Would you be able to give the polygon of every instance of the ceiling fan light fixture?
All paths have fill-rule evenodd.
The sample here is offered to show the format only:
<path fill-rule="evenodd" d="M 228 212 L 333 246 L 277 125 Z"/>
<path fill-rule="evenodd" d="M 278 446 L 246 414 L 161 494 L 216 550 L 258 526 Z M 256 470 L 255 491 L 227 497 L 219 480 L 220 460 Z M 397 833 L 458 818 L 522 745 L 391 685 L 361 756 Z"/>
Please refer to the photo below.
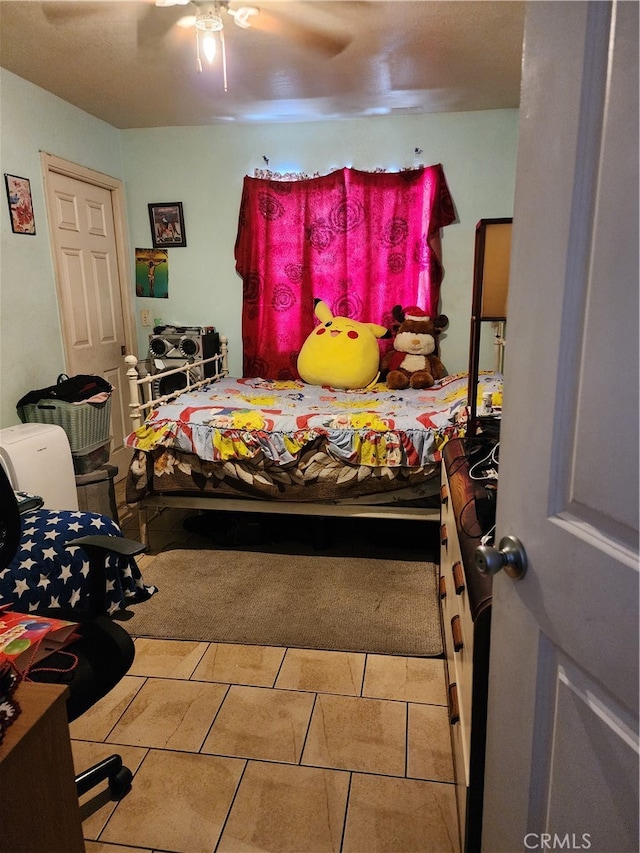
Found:
<path fill-rule="evenodd" d="M 199 72 L 203 70 L 200 55 L 200 46 L 207 60 L 212 65 L 217 51 L 217 39 L 219 39 L 221 52 L 224 92 L 228 91 L 227 69 L 223 19 L 221 13 L 221 9 L 228 9 L 226 0 L 216 0 L 212 2 L 205 3 L 198 0 L 193 0 L 197 12 L 194 23 L 194 28 L 196 36 L 196 65 Z"/>
<path fill-rule="evenodd" d="M 217 4 L 215 9 L 210 9 L 206 11 L 199 11 L 196 16 L 195 22 L 196 38 L 199 59 L 200 36 L 202 38 L 201 43 L 203 52 L 207 61 L 212 64 L 216 54 L 217 47 L 215 33 L 222 33 L 223 27 L 223 23 Z"/>
<path fill-rule="evenodd" d="M 214 35 L 210 31 L 206 31 L 203 36 L 202 41 L 202 47 L 205 57 L 210 64 L 213 63 L 216 52 L 216 43 Z"/>
<path fill-rule="evenodd" d="M 223 23 L 221 15 L 216 12 L 210 11 L 203 13 L 198 13 L 196 17 L 195 24 L 196 29 L 208 33 L 212 33 L 220 31 L 223 29 Z"/>

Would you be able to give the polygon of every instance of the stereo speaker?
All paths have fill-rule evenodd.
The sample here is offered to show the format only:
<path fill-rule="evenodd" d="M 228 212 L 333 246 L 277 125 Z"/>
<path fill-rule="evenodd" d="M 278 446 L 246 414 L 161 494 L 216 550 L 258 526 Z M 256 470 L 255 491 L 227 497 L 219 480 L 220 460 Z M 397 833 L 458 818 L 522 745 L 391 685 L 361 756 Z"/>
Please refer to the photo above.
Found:
<path fill-rule="evenodd" d="M 154 399 L 174 393 L 187 386 L 187 378 L 184 373 L 165 375 L 167 371 L 187 366 L 201 360 L 210 358 L 220 352 L 219 334 L 212 330 L 199 327 L 180 327 L 166 326 L 156 328 L 149 340 L 149 352 L 150 372 L 154 377 L 151 387 Z M 216 374 L 216 362 L 203 365 L 195 365 L 189 369 L 189 382 L 198 382 Z"/>

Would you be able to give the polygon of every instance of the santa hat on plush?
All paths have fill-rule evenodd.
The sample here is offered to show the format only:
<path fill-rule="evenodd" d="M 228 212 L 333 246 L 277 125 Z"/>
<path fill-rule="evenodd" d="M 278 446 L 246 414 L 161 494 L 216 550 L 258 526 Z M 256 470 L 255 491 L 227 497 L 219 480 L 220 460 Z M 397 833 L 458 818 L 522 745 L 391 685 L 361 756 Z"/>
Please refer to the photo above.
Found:
<path fill-rule="evenodd" d="M 402 352 L 413 353 L 420 353 L 425 355 L 437 352 L 437 338 L 442 328 L 448 324 L 448 319 L 444 314 L 432 319 L 426 311 L 418 306 L 411 306 L 403 309 L 399 304 L 392 309 L 392 315 L 398 324 L 395 330 L 394 349 Z"/>
<path fill-rule="evenodd" d="M 430 321 L 430 315 L 423 309 L 416 305 L 404 308 L 400 305 L 395 305 L 392 310 L 392 315 L 398 326 L 406 322 L 424 323 Z M 438 328 L 438 320 L 434 320 L 434 325 Z"/>
<path fill-rule="evenodd" d="M 404 320 L 422 321 L 430 319 L 428 313 L 417 306 L 411 306 L 403 310 Z"/>

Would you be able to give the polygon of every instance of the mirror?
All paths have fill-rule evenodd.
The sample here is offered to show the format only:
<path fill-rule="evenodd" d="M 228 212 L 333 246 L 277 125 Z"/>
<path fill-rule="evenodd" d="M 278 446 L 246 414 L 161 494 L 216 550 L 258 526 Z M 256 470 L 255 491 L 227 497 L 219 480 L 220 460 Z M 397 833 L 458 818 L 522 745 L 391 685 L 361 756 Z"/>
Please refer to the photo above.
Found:
<path fill-rule="evenodd" d="M 494 343 L 496 349 L 495 370 L 502 373 L 504 364 L 504 353 L 511 246 L 512 218 L 482 219 L 476 224 L 473 288 L 470 336 L 468 394 L 469 420 L 467 435 L 472 436 L 476 434 L 478 425 L 477 410 L 477 387 L 478 383 L 482 324 L 488 321 L 496 325 L 496 333 Z"/>

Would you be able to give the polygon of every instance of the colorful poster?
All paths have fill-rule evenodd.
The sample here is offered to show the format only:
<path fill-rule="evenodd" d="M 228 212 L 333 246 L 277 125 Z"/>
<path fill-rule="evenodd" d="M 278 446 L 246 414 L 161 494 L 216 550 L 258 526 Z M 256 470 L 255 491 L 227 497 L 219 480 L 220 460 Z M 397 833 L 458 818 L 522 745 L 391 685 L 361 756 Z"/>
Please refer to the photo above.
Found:
<path fill-rule="evenodd" d="M 135 252 L 136 260 L 135 268 L 136 284 L 136 296 L 140 297 L 163 298 L 168 298 L 168 252 L 164 250 L 136 248 Z"/>
<path fill-rule="evenodd" d="M 5 173 L 5 181 L 7 192 L 12 229 L 13 233 L 35 235 L 36 233 L 32 199 L 29 179 L 16 176 Z"/>

